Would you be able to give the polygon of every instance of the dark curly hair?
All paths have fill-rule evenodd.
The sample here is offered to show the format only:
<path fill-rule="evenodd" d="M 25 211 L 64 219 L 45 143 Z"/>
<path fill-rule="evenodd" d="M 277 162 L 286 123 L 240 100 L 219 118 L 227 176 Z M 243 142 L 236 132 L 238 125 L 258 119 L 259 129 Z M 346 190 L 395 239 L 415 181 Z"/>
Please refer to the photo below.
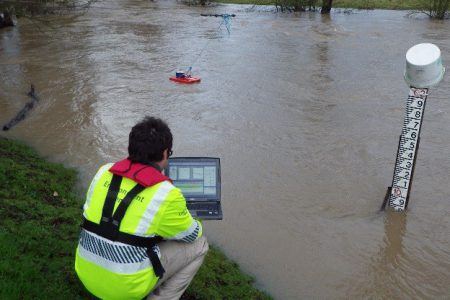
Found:
<path fill-rule="evenodd" d="M 130 161 L 146 164 L 162 161 L 163 157 L 163 153 L 166 148 L 171 153 L 173 138 L 170 129 L 164 121 L 158 118 L 146 116 L 143 120 L 135 125 L 132 129 L 129 135 L 129 143 L 128 150 Z"/>

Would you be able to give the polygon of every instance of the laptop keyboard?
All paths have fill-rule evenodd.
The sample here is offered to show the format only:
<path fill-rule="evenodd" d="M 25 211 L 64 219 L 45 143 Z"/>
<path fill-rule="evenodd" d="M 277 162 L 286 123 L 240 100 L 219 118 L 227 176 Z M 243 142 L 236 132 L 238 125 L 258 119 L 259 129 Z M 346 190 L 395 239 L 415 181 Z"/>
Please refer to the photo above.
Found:
<path fill-rule="evenodd" d="M 198 210 L 211 211 L 217 211 L 217 207 L 218 208 L 216 203 L 187 203 L 187 207 L 189 210 L 193 210 L 200 211 Z"/>
<path fill-rule="evenodd" d="M 207 219 L 215 219 L 221 216 L 220 209 L 220 204 L 218 203 L 189 203 L 188 201 L 187 206 L 188 209 L 194 217 L 202 218 Z"/>

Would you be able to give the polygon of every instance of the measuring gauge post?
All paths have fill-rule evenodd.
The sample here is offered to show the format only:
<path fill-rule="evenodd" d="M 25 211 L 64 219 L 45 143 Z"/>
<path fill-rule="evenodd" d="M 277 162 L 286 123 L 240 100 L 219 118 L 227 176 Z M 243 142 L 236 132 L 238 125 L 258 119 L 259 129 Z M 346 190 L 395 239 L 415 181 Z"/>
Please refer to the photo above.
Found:
<path fill-rule="evenodd" d="M 411 88 L 407 100 L 406 115 L 403 124 L 402 132 L 400 137 L 393 179 L 388 196 L 388 206 L 397 211 L 403 210 L 407 207 L 414 170 L 415 163 L 419 146 L 420 138 L 420 133 L 425 109 L 425 105 L 428 93 L 428 89 L 423 89 Z"/>
<path fill-rule="evenodd" d="M 382 207 L 383 210 L 387 204 L 392 210 L 399 211 L 405 210 L 408 204 L 410 191 L 412 183 L 415 163 L 417 156 L 420 140 L 420 132 L 424 115 L 426 100 L 429 92 L 429 88 L 438 84 L 442 79 L 445 72 L 442 62 L 440 49 L 436 45 L 428 43 L 422 43 L 414 46 L 409 49 L 406 54 L 406 66 L 404 78 L 410 89 L 408 96 L 406 107 L 406 113 L 399 141 L 392 184 L 388 189 Z"/>

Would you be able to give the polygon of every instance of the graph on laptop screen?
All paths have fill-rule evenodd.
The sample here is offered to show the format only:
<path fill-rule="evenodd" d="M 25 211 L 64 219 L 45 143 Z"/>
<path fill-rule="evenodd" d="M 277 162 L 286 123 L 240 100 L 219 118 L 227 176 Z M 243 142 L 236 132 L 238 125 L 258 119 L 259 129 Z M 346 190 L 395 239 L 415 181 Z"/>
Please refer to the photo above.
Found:
<path fill-rule="evenodd" d="M 220 177 L 218 172 L 219 165 L 216 159 L 205 158 L 191 159 L 175 158 L 170 160 L 167 175 L 172 179 L 173 183 L 176 187 L 180 188 L 183 194 L 187 198 L 192 198 L 209 200 L 212 199 L 218 199 L 220 195 Z"/>

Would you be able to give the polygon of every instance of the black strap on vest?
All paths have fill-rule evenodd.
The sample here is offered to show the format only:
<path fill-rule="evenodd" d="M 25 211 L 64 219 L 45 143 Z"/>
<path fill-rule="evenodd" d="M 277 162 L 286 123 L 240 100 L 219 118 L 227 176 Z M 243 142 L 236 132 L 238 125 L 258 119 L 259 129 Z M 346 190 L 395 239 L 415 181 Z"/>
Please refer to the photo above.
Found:
<path fill-rule="evenodd" d="M 165 271 L 160 261 L 156 251 L 156 244 L 162 240 L 162 238 L 158 236 L 154 237 L 142 237 L 120 232 L 119 230 L 121 222 L 131 202 L 145 187 L 139 184 L 132 188 L 125 196 L 113 214 L 114 207 L 118 194 L 119 194 L 122 177 L 114 174 L 106 197 L 102 213 L 100 225 L 85 219 L 82 227 L 87 230 L 110 240 L 119 242 L 134 246 L 147 248 L 147 254 L 152 264 L 156 276 L 162 278 Z"/>
<path fill-rule="evenodd" d="M 103 220 L 103 218 L 107 218 L 112 216 L 116 200 L 118 196 L 120 189 L 121 182 L 123 177 L 115 175 L 114 174 L 110 184 L 105 201 L 102 212 L 102 221 L 106 221 L 108 220 Z"/>

